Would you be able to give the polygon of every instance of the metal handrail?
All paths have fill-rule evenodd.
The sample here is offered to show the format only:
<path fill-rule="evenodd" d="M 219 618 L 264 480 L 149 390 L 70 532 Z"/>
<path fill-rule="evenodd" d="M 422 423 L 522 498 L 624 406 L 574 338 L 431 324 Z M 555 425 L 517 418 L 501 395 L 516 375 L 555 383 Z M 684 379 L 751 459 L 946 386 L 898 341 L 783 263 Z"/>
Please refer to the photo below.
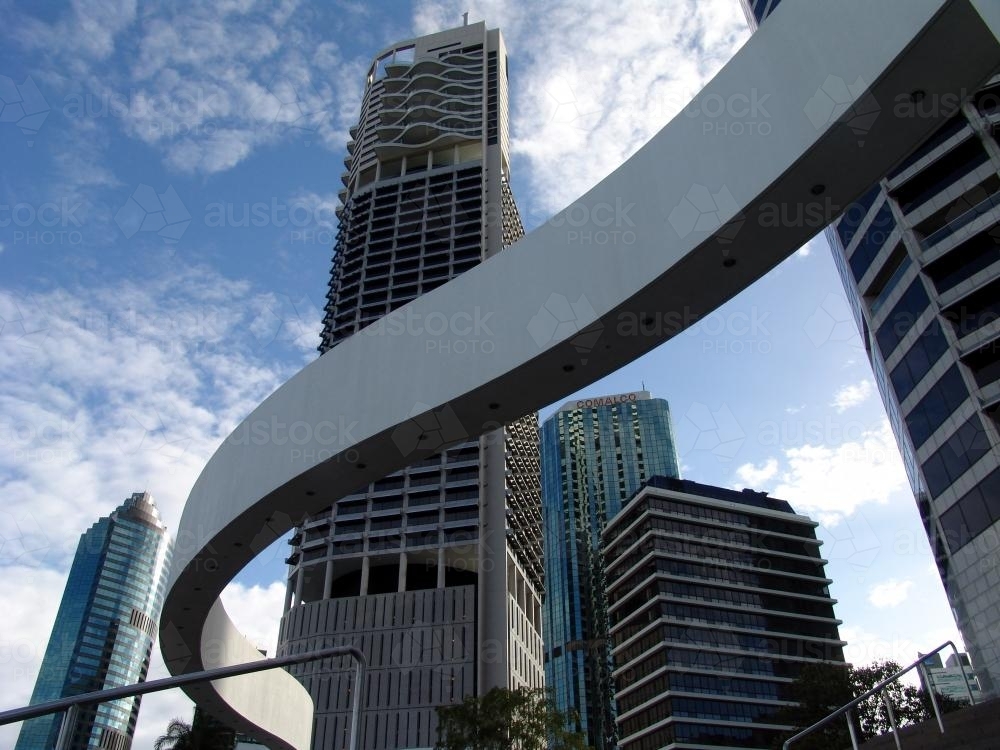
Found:
<path fill-rule="evenodd" d="M 278 657 L 173 676 L 145 682 L 70 696 L 30 706 L 0 712 L 0 726 L 30 719 L 66 710 L 56 745 L 57 750 L 67 747 L 72 734 L 71 726 L 75 721 L 79 706 L 106 702 L 111 700 L 142 695 L 197 683 L 269 670 L 336 656 L 351 656 L 356 662 L 354 693 L 352 697 L 351 750 L 357 750 L 362 683 L 367 664 L 364 654 L 355 646 L 335 646 L 308 652 Z"/>
<path fill-rule="evenodd" d="M 879 683 L 871 689 L 833 712 L 819 721 L 783 742 L 783 750 L 789 750 L 792 743 L 810 734 L 841 716 L 846 715 L 853 750 L 858 750 L 859 746 L 853 719 L 853 710 L 858 704 L 879 693 L 887 686 L 915 668 L 921 669 L 927 679 L 927 689 L 941 734 L 945 731 L 938 702 L 926 670 L 925 661 L 950 645 L 954 651 L 957 659 L 961 662 L 958 649 L 953 642 L 949 640 L 909 665 Z M 886 706 L 897 748 L 901 748 L 897 725 L 887 696 L 883 693 L 880 697 Z M 964 681 L 969 695 L 970 705 L 976 704 L 967 677 Z"/>

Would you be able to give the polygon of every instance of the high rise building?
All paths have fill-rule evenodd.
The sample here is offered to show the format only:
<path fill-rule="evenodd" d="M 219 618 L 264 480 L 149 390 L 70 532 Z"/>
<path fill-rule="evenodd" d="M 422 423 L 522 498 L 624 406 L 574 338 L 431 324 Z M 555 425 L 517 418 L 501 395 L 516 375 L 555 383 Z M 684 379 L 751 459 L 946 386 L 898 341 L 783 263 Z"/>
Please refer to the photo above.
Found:
<path fill-rule="evenodd" d="M 107 517 L 102 518 L 82 534 L 31 699 L 33 704 L 73 695 L 136 683 L 145 679 L 155 638 L 170 559 L 171 542 L 150 494 L 135 493 Z M 141 701 L 140 696 L 80 708 L 69 746 L 74 749 L 129 750 Z M 63 716 L 56 714 L 24 722 L 15 750 L 39 750 L 55 747 Z"/>
<path fill-rule="evenodd" d="M 995 77 L 966 101 L 954 116 L 828 228 L 827 237 L 890 420 L 953 613 L 979 675 L 984 694 L 996 696 L 1000 683 L 1000 568 L 993 563 L 1000 534 L 1000 137 L 1000 77 Z M 868 118 L 889 110 L 918 118 L 949 102 L 918 99 L 867 103 Z M 761 22 L 779 6 L 779 0 L 742 0 L 752 26 Z M 864 115 L 851 124 L 863 139 Z"/>
<path fill-rule="evenodd" d="M 603 535 L 620 750 L 655 750 L 666 747 L 734 747 L 766 749 L 791 728 L 781 723 L 781 708 L 790 704 L 789 686 L 807 664 L 843 662 L 843 645 L 835 616 L 815 529 L 818 523 L 795 513 L 787 503 L 750 490 L 736 491 L 665 477 L 654 477 L 638 492 L 609 524 Z"/>
<path fill-rule="evenodd" d="M 541 686 L 544 680 L 541 639 L 542 555 L 537 416 L 532 414 L 472 441 L 452 425 L 397 443 L 401 451 L 439 436 L 447 450 L 360 489 L 304 523 L 291 541 L 287 598 L 279 636 L 279 654 L 331 643 L 356 643 L 369 657 L 360 746 L 368 750 L 432 747 L 436 739 L 436 706 L 497 687 Z M 391 45 L 375 56 L 368 73 L 358 124 L 351 129 L 328 299 L 320 349 L 323 353 L 381 318 L 374 335 L 390 335 L 416 322 L 394 319 L 393 311 L 511 245 L 524 234 L 510 188 L 506 50 L 500 32 L 477 23 Z M 352 665 L 338 661 L 292 668 L 315 701 L 314 749 L 346 748 L 350 721 Z M 470 340 L 468 352 L 427 352 L 427 356 L 455 356 L 456 365 L 490 341 Z"/>
<path fill-rule="evenodd" d="M 971 696 L 971 704 L 979 703 L 982 698 L 978 680 L 966 653 L 950 654 L 943 664 L 939 653 L 938 653 L 928 657 L 923 661 L 927 672 L 921 671 L 919 675 L 924 690 L 930 689 L 939 694 L 956 701 L 968 704 Z"/>
<path fill-rule="evenodd" d="M 653 476 L 680 476 L 668 403 L 644 391 L 569 401 L 541 425 L 544 552 L 547 592 L 543 613 L 546 684 L 562 712 L 574 711 L 579 718 L 576 729 L 587 735 L 587 745 L 597 750 L 615 747 L 614 698 L 610 666 L 601 535 L 608 521 L 616 515 L 625 501 Z"/>

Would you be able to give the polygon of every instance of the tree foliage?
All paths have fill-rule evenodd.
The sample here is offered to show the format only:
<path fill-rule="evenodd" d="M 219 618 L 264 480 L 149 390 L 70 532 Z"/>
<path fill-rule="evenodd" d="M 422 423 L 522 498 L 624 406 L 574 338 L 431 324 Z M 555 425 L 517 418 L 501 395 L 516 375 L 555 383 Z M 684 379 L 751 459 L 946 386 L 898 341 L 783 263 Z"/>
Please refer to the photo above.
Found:
<path fill-rule="evenodd" d="M 460 705 L 438 707 L 438 750 L 588 750 L 583 735 L 567 730 L 570 717 L 558 710 L 543 689 L 525 689 L 511 690 L 496 688 L 483 695 L 466 697 Z"/>
<path fill-rule="evenodd" d="M 169 723 L 166 733 L 157 738 L 154 743 L 154 750 L 232 750 L 234 743 L 232 730 L 227 729 L 216 722 L 207 724 L 197 719 L 192 725 L 178 718 L 174 718 Z"/>

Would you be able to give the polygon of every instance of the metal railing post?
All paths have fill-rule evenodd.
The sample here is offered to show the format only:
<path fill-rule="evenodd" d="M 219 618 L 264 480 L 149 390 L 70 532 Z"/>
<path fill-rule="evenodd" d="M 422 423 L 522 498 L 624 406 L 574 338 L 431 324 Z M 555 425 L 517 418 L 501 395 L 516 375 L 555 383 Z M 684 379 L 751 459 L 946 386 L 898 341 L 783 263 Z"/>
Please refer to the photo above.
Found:
<path fill-rule="evenodd" d="M 853 710 L 848 710 L 846 713 L 846 717 L 848 725 L 849 733 L 852 745 L 852 750 L 859 750 L 858 738 L 854 718 Z"/>
<path fill-rule="evenodd" d="M 77 721 L 79 712 L 79 706 L 75 704 L 69 707 L 64 713 L 56 743 L 55 750 L 69 750 Z"/>
<path fill-rule="evenodd" d="M 929 671 L 924 661 L 921 661 L 918 668 L 922 673 L 927 690 L 931 703 L 941 734 L 945 732 L 941 713 L 933 686 L 930 677 Z"/>
<path fill-rule="evenodd" d="M 969 683 L 964 664 L 962 664 L 960 653 L 952 642 L 952 648 L 955 654 L 956 660 L 962 674 L 964 684 L 970 700 L 970 706 L 975 705 L 975 700 Z"/>
<path fill-rule="evenodd" d="M 884 689 L 880 694 L 882 702 L 886 709 L 897 750 L 901 750 L 901 745 L 896 721 L 891 703 Z"/>
<path fill-rule="evenodd" d="M 354 693 L 352 697 L 351 739 L 351 750 L 358 750 L 359 727 L 360 711 L 360 702 L 363 685 L 365 662 L 355 654 L 356 670 L 354 688 Z"/>

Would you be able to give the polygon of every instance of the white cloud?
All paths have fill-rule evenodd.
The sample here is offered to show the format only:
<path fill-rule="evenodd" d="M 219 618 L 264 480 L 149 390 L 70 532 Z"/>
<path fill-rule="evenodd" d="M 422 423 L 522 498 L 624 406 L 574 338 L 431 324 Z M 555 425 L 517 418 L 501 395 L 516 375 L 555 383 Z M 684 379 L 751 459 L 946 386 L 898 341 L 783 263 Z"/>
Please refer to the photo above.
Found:
<path fill-rule="evenodd" d="M 779 456 L 772 456 L 758 466 L 747 464 L 738 470 L 738 476 L 748 484 L 752 478 L 771 482 L 773 496 L 789 501 L 798 512 L 817 515 L 823 524 L 834 525 L 866 503 L 887 503 L 892 495 L 908 486 L 904 468 L 887 419 L 869 427 L 858 423 L 791 423 L 796 429 L 782 423 L 780 428 L 773 422 L 764 423 L 758 435 L 759 442 L 770 445 L 795 445 L 782 449 Z M 806 437 L 814 439 L 796 446 Z M 775 461 L 778 471 L 771 472 Z"/>
<path fill-rule="evenodd" d="M 501 27 L 511 56 L 512 150 L 516 158 L 525 159 L 532 196 L 531 204 L 547 215 L 563 208 L 623 162 L 679 112 L 744 42 L 749 33 L 743 16 L 734 0 L 672 0 L 656 3 L 629 1 L 608 3 L 597 0 L 563 0 L 546 4 L 543 12 L 498 0 L 469 3 L 458 0 L 430 0 L 418 3 L 414 22 L 418 34 L 456 26 L 464 10 L 470 10 L 470 22 L 485 19 L 489 25 Z"/>
<path fill-rule="evenodd" d="M 125 135 L 158 149 L 166 165 L 177 172 L 209 174 L 228 170 L 248 158 L 257 149 L 289 138 L 318 143 L 340 154 L 359 103 L 364 64 L 343 58 L 338 47 L 313 29 L 315 12 L 296 13 L 298 0 L 285 0 L 276 8 L 252 0 L 214 3 L 180 2 L 169 7 L 144 6 L 141 24 L 133 24 L 136 15 L 135 0 L 78 0 L 75 9 L 49 23 L 24 15 L 22 41 L 28 47 L 43 50 L 58 61 L 39 75 L 50 84 L 49 92 L 62 98 L 62 110 L 78 129 L 99 120 L 115 120 Z M 116 38 L 127 29 L 131 32 L 129 49 L 116 55 Z M 59 147 L 56 158 L 72 158 L 74 149 Z M 96 148 L 106 151 L 110 144 L 98 143 Z"/>
<path fill-rule="evenodd" d="M 24 705 L 30 694 L 80 533 L 136 490 L 151 491 L 171 532 L 176 530 L 183 504 L 195 479 L 226 434 L 295 369 L 304 352 L 296 333 L 262 342 L 250 332 L 250 323 L 275 296 L 258 294 L 247 281 L 228 278 L 202 266 L 185 267 L 176 259 L 165 273 L 97 286 L 52 287 L 31 295 L 0 288 L 0 316 L 7 321 L 0 335 L 0 495 L 4 500 L 0 518 L 0 597 L 7 609 L 0 647 L 0 706 Z M 277 583 L 267 587 L 234 585 L 225 596 L 238 626 L 273 652 L 283 588 Z M 150 747 L 171 717 L 191 718 L 190 703 L 179 690 L 144 698 L 135 747 Z M 0 729 L 0 746 L 12 746 L 17 727 Z M 157 647 L 149 676 L 166 675 Z M 39 599 L 38 590 L 51 593 Z"/>
<path fill-rule="evenodd" d="M 269 657 L 276 654 L 279 625 L 285 598 L 285 584 L 281 581 L 275 581 L 265 587 L 259 585 L 247 586 L 238 582 L 233 582 L 223 591 L 222 598 L 227 612 L 244 635 L 257 646 L 266 650 Z"/>
<path fill-rule="evenodd" d="M 757 467 L 750 463 L 744 464 L 737 468 L 736 473 L 740 480 L 744 482 L 745 486 L 754 489 L 758 488 L 777 474 L 778 470 L 778 461 L 774 458 L 770 458 L 759 467 Z"/>
<path fill-rule="evenodd" d="M 870 604 L 878 608 L 889 608 L 897 606 L 906 600 L 913 585 L 913 580 L 900 580 L 893 578 L 873 586 L 869 589 L 867 598 Z"/>
<path fill-rule="evenodd" d="M 874 391 L 873 385 L 870 380 L 862 380 L 855 384 L 849 384 L 844 386 L 835 394 L 833 402 L 830 405 L 836 409 L 838 413 L 842 413 L 848 409 L 866 402 L 872 395 Z"/>

